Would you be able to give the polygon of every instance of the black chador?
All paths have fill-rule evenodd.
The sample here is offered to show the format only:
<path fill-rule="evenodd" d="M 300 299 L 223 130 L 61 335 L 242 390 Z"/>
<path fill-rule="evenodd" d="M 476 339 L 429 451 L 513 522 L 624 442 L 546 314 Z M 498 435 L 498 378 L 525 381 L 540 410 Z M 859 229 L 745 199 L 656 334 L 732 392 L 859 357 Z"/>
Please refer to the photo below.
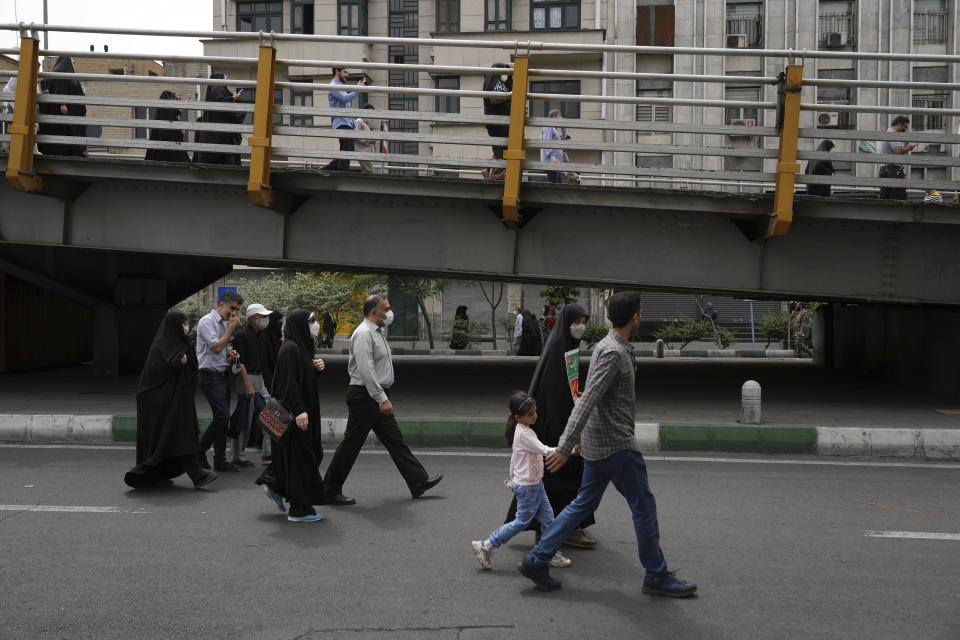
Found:
<path fill-rule="evenodd" d="M 284 328 L 284 342 L 278 352 L 271 393 L 294 417 L 304 412 L 308 414 L 309 423 L 306 432 L 293 424 L 281 440 L 274 445 L 271 463 L 255 482 L 261 485 L 266 485 L 289 502 L 288 515 L 296 517 L 316 514 L 312 505 L 324 504 L 324 490 L 319 470 L 323 455 L 317 372 L 313 367 L 314 342 L 307 323 L 311 313 L 300 308 L 288 314 Z"/>
<path fill-rule="evenodd" d="M 58 78 L 46 78 L 41 81 L 41 90 L 43 94 L 81 96 L 86 94 L 79 80 Z M 86 116 L 86 106 L 82 104 L 70 104 L 64 105 L 54 102 L 44 102 L 39 104 L 39 114 L 49 116 L 72 116 L 81 117 Z M 66 124 L 40 123 L 38 133 L 42 135 L 70 136 L 79 137 L 84 136 L 86 132 L 86 126 L 78 124 Z M 38 150 L 45 155 L 74 156 L 87 156 L 86 147 L 82 145 L 72 145 L 60 143 L 38 143 Z M 56 73 L 76 73 L 72 57 L 60 57 L 52 70 Z M 61 110 L 61 106 L 66 106 L 66 115 Z"/>
<path fill-rule="evenodd" d="M 234 132 L 197 131 L 195 137 L 197 143 L 228 145 L 239 145 L 241 140 L 241 133 Z M 245 113 L 236 111 L 220 111 L 204 110 L 199 122 L 214 124 L 240 124 L 244 121 Z M 216 164 L 240 165 L 240 156 L 236 154 L 204 151 L 195 151 L 193 161 L 197 163 Z M 205 102 L 234 103 L 233 94 L 227 86 L 217 86 L 209 85 L 206 92 Z M 222 73 L 213 73 L 210 79 L 226 79 L 226 75 Z"/>
<path fill-rule="evenodd" d="M 145 160 L 150 160 L 174 162 L 189 162 L 190 158 L 185 150 L 171 149 L 148 149 L 145 156 Z M 171 129 L 151 128 L 149 137 L 150 141 L 160 141 L 180 143 L 184 142 L 184 133 L 178 129 Z M 181 118 L 181 110 L 177 108 L 156 108 L 153 113 L 153 120 L 160 120 L 172 122 L 178 122 Z M 159 98 L 165 100 L 175 100 L 176 96 L 172 91 L 163 91 Z"/>
<path fill-rule="evenodd" d="M 197 365 L 194 350 L 187 340 L 184 330 L 187 319 L 182 312 L 170 311 L 164 318 L 150 347 L 137 390 L 137 435 L 136 466 L 125 475 L 125 483 L 134 488 L 150 486 L 187 473 L 195 483 L 207 475 L 199 467 L 199 431 L 195 403 Z M 182 362 L 186 354 L 187 363 Z"/>
<path fill-rule="evenodd" d="M 574 406 L 573 398 L 568 380 L 564 353 L 579 348 L 580 340 L 571 336 L 569 327 L 579 318 L 588 315 L 582 306 L 568 303 L 563 309 L 545 345 L 527 393 L 536 399 L 538 419 L 533 428 L 539 440 L 551 448 L 557 446 Z M 566 464 L 556 472 L 545 471 L 543 479 L 545 490 L 556 515 L 578 495 L 583 473 L 583 459 L 579 456 L 571 456 Z M 516 498 L 510 506 L 506 522 L 514 521 L 516 510 Z M 591 514 L 576 527 L 581 529 L 596 523 Z M 539 524 L 534 520 L 529 529 L 539 528 Z"/>

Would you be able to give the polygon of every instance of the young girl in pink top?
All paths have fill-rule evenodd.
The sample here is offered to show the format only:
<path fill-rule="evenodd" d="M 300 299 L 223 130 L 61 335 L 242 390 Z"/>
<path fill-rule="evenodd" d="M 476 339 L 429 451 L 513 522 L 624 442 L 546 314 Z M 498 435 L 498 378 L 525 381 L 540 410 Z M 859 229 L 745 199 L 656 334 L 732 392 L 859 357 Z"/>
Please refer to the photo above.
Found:
<path fill-rule="evenodd" d="M 542 531 L 546 531 L 554 520 L 554 513 L 546 494 L 542 480 L 544 469 L 543 458 L 554 450 L 540 442 L 532 428 L 537 419 L 536 401 L 523 391 L 514 391 L 510 397 L 510 414 L 506 424 L 505 437 L 507 444 L 512 446 L 510 469 L 510 482 L 517 499 L 516 519 L 493 532 L 487 540 L 472 541 L 472 548 L 483 569 L 492 569 L 491 561 L 495 550 L 526 528 L 535 517 L 540 522 Z M 554 567 L 567 567 L 572 563 L 558 551 L 549 564 Z"/>

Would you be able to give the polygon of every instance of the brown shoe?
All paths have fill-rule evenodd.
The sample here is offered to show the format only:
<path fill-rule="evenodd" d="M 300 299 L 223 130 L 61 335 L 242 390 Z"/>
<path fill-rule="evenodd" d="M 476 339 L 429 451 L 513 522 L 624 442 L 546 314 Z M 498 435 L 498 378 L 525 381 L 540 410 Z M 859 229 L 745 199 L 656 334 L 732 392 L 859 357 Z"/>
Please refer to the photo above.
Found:
<path fill-rule="evenodd" d="M 586 534 L 586 532 L 582 529 L 577 529 L 565 539 L 564 544 L 578 548 L 589 549 L 595 548 L 597 545 L 597 541 Z"/>

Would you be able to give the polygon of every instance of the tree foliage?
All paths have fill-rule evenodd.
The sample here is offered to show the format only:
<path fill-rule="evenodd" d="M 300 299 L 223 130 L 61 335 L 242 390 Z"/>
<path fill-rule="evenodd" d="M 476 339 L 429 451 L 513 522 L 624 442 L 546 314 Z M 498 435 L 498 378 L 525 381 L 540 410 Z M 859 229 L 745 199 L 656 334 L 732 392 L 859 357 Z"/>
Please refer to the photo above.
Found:
<path fill-rule="evenodd" d="M 581 341 L 586 343 L 588 349 L 592 348 L 609 333 L 609 328 L 604 325 L 595 323 L 588 323 Z"/>
<path fill-rule="evenodd" d="M 544 299 L 546 304 L 557 305 L 565 305 L 571 303 L 576 302 L 581 293 L 581 289 L 574 287 L 554 285 L 555 286 L 549 286 L 540 291 L 540 297 Z"/>
<path fill-rule="evenodd" d="M 669 324 L 654 332 L 653 336 L 658 339 L 662 339 L 666 343 L 668 348 L 673 349 L 673 343 L 680 343 L 681 350 L 687 346 L 692 342 L 699 340 L 711 330 L 710 326 L 705 322 L 697 322 L 690 320 L 683 320 L 676 324 Z"/>
<path fill-rule="evenodd" d="M 772 342 L 779 342 L 786 339 L 788 327 L 788 318 L 785 314 L 766 313 L 757 325 L 760 332 L 766 337 L 767 341 L 765 348 L 768 348 Z"/>

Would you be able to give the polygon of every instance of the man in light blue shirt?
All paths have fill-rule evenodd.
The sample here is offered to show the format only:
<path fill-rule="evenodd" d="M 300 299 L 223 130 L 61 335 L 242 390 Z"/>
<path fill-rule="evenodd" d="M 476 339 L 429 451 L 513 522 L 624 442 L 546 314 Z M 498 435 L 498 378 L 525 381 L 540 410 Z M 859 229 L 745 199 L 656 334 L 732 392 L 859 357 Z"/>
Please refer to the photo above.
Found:
<path fill-rule="evenodd" d="M 338 91 L 328 91 L 328 103 L 330 108 L 341 108 L 345 109 L 352 108 L 352 101 L 358 96 L 358 92 Z M 334 129 L 355 130 L 354 118 L 346 117 L 334 117 L 331 122 Z M 333 68 L 333 77 L 330 84 L 337 85 L 345 85 L 350 73 L 344 68 Z M 349 171 L 350 159 L 333 159 L 323 169 L 338 171 Z M 341 151 L 354 152 L 354 140 L 349 138 L 339 138 L 339 147 Z M 358 86 L 365 86 L 366 80 L 362 79 L 358 82 Z"/>

